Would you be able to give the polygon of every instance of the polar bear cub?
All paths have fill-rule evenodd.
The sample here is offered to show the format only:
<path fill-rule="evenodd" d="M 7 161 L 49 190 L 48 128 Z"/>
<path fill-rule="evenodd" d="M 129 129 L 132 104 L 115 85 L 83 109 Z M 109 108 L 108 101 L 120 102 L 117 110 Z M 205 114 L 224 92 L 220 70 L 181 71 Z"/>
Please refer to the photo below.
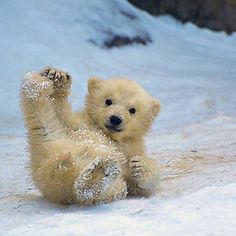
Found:
<path fill-rule="evenodd" d="M 21 103 L 28 135 L 32 176 L 35 183 L 44 196 L 52 201 L 62 203 L 76 203 L 88 205 L 126 198 L 127 194 L 143 196 L 148 196 L 154 193 L 157 185 L 158 177 L 158 170 L 156 162 L 146 156 L 143 139 L 160 110 L 160 104 L 135 82 L 130 80 L 118 78 L 103 80 L 97 77 L 91 78 L 88 82 L 88 93 L 86 99 L 85 109 L 79 112 L 73 112 L 68 101 L 72 79 L 68 73 L 49 67 L 38 73 L 27 73 L 21 87 Z"/>

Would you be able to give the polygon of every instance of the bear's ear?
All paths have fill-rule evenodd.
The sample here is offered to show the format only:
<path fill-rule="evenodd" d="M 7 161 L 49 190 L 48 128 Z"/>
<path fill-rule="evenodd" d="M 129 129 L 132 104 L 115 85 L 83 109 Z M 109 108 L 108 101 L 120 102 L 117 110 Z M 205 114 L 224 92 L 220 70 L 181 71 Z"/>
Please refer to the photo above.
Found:
<path fill-rule="evenodd" d="M 153 98 L 151 108 L 151 110 L 155 118 L 159 113 L 161 108 L 160 102 L 156 99 Z"/>
<path fill-rule="evenodd" d="M 102 79 L 101 79 L 98 77 L 95 76 L 91 77 L 88 81 L 88 91 L 89 93 L 93 91 L 98 88 L 99 88 L 99 87 L 101 83 Z"/>

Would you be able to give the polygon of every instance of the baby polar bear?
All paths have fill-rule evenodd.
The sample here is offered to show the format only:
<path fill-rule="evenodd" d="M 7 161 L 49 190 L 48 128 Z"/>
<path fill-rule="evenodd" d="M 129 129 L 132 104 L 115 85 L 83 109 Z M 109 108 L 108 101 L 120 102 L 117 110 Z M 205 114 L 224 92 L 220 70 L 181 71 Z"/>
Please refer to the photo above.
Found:
<path fill-rule="evenodd" d="M 88 91 L 85 108 L 82 112 L 73 113 L 68 100 L 72 80 L 69 74 L 53 68 L 46 68 L 38 73 L 33 72 L 26 75 L 21 88 L 21 103 L 28 134 L 32 177 L 37 186 L 46 198 L 54 202 L 67 204 L 74 203 L 89 205 L 125 198 L 129 195 L 149 196 L 155 192 L 158 178 L 158 169 L 155 161 L 146 156 L 143 138 L 160 110 L 160 104 L 140 87 L 136 82 L 125 79 L 116 78 L 107 80 L 103 80 L 97 77 L 91 78 L 88 82 Z"/>

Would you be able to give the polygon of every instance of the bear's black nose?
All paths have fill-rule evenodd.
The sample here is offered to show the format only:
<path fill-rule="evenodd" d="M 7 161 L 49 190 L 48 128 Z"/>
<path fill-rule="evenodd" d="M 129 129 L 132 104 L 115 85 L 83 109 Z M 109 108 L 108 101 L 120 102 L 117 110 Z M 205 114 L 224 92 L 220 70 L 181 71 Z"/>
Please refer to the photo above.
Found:
<path fill-rule="evenodd" d="M 122 122 L 122 118 L 118 116 L 113 115 L 110 117 L 110 121 L 111 125 L 116 126 L 120 125 Z"/>

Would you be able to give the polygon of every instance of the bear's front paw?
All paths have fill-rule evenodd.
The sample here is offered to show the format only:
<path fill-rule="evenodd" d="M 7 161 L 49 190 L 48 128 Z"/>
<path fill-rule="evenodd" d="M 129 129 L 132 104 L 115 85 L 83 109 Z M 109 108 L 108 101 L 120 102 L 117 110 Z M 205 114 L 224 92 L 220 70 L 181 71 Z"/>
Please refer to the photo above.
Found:
<path fill-rule="evenodd" d="M 59 90 L 61 92 L 69 92 L 69 91 L 71 84 L 71 78 L 69 74 L 60 70 L 51 67 L 47 67 L 41 71 L 40 74 L 40 75 L 45 77 L 53 82 L 55 90 Z"/>
<path fill-rule="evenodd" d="M 129 162 L 130 168 L 131 176 L 136 184 L 141 188 L 145 188 L 148 187 L 153 180 L 153 177 L 154 173 L 153 168 L 150 164 L 150 159 L 148 159 L 142 156 L 135 156 L 130 159 L 130 164 Z"/>

